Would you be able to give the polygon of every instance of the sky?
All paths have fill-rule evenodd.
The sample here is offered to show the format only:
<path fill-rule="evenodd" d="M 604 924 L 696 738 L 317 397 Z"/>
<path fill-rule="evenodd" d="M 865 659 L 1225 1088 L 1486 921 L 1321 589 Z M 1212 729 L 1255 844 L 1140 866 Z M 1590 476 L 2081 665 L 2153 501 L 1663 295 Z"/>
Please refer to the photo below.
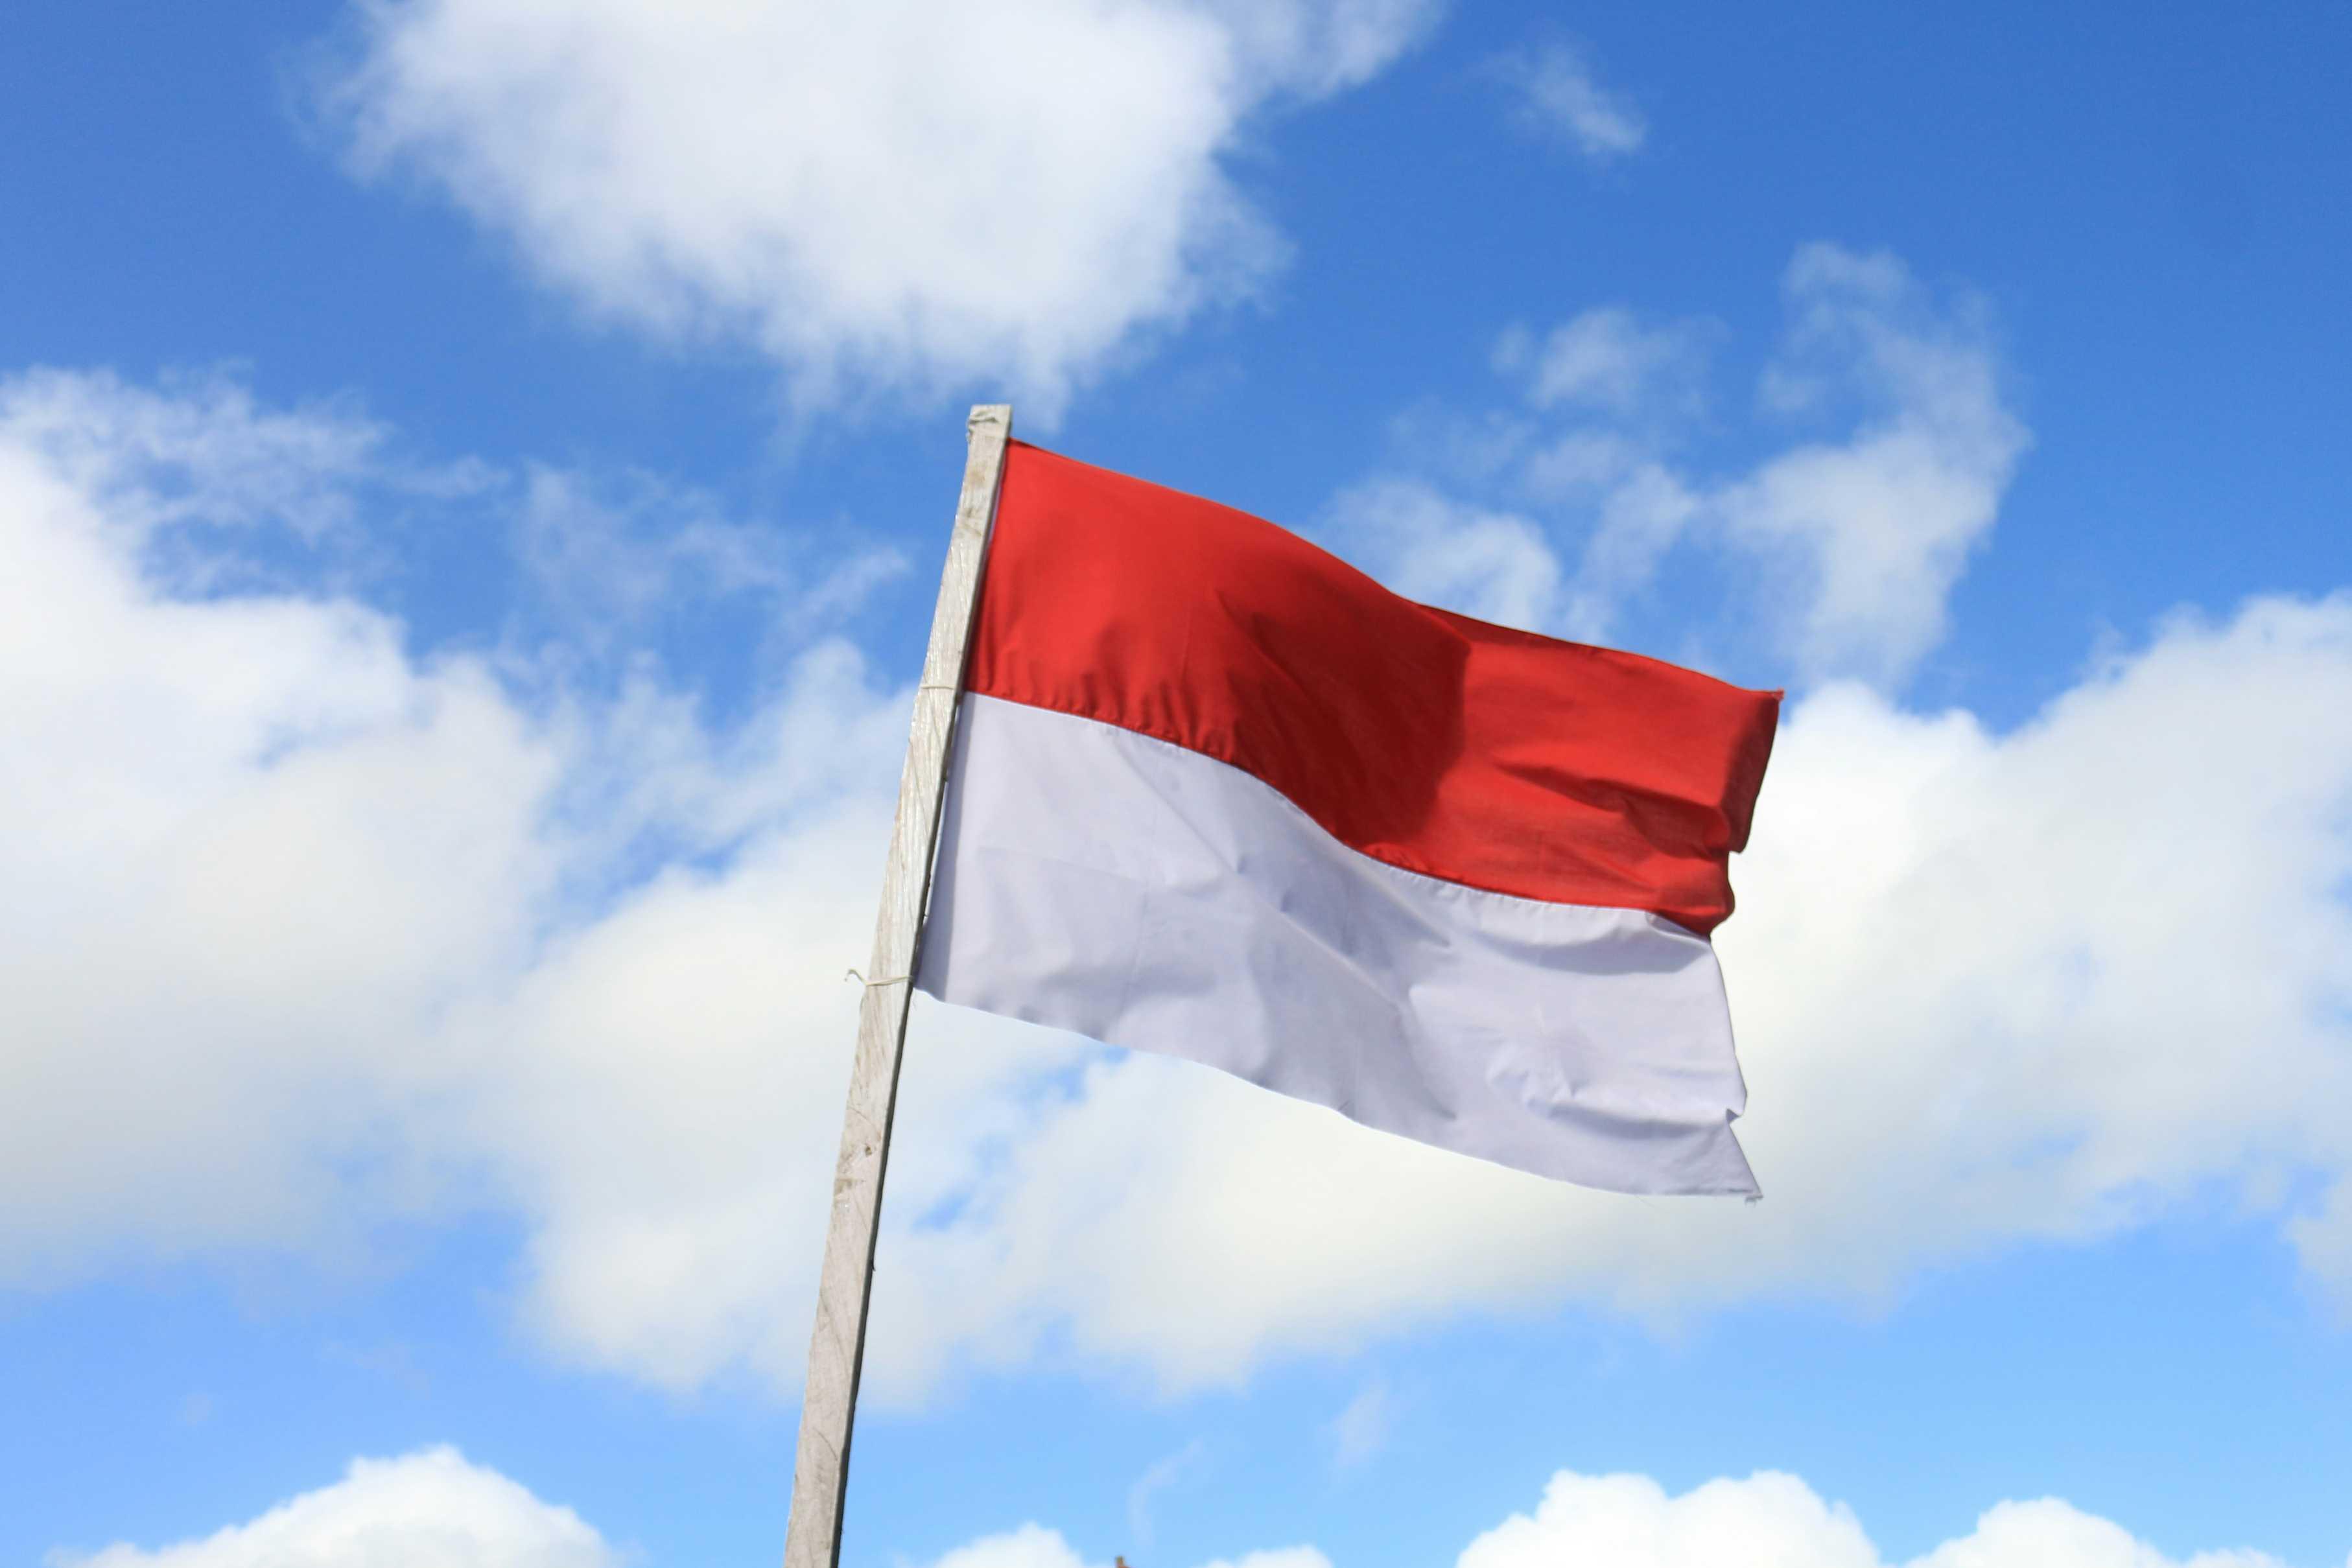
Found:
<path fill-rule="evenodd" d="M 1291 526 L 1418 599 L 1790 693 L 1721 952 L 1751 1099 L 1741 1129 L 1764 1202 L 1635 1199 L 1553 1185 L 1379 1134 L 1202 1070 L 919 1001 L 886 1207 L 843 1560 L 864 1568 L 1529 1568 L 1794 1563 L 1840 1568 L 2332 1568 L 2352 1548 L 2352 114 L 2343 6 L 1541 7 L 1414 0 L 1036 0 L 1024 4 L 414 0 L 121 4 L 25 7 L 0 43 L 0 1561 L 66 1568 L 698 1564 L 777 1557 L 829 1176 L 892 798 L 971 402 L 1011 400 L 1018 435 Z"/>

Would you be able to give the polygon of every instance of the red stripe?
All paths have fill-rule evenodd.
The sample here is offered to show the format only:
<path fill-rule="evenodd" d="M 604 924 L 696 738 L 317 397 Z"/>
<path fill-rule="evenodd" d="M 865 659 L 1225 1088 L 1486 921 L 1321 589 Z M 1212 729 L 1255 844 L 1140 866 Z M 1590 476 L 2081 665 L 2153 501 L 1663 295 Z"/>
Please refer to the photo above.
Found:
<path fill-rule="evenodd" d="M 1009 451 L 968 678 L 969 690 L 1150 734 L 1244 769 L 1282 793 L 1339 840 L 1374 858 L 1436 878 L 1543 901 L 1647 909 L 1705 935 L 1732 910 L 1726 857 L 1744 843 L 1776 724 L 1780 694 L 1751 692 L 1654 660 L 1507 630 L 1402 600 L 1322 549 L 1248 514 L 1014 443 Z"/>

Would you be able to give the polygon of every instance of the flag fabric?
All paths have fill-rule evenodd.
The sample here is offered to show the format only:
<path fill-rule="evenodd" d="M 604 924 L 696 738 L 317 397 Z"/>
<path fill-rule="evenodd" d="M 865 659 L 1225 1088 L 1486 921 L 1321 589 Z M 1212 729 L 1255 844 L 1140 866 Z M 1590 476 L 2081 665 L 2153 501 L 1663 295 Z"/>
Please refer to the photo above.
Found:
<path fill-rule="evenodd" d="M 1554 1178 L 1633 1193 L 1756 1193 L 1731 1124 L 1746 1102 L 1711 932 L 1733 909 L 1727 857 L 1744 845 L 1777 721 L 1780 694 L 1748 691 L 1654 660 L 1499 627 L 1406 601 L 1304 539 L 1244 513 L 1013 442 L 1009 446 L 960 709 L 917 985 L 939 998 L 1208 1064 L 1386 1131 Z"/>

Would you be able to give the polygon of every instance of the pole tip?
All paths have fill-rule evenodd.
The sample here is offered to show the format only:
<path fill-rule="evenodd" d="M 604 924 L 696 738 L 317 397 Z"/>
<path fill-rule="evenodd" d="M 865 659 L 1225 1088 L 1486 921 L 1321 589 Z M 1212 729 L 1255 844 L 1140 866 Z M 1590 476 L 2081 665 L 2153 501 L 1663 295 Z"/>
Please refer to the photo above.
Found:
<path fill-rule="evenodd" d="M 968 418 L 968 430 L 976 430 L 985 424 L 996 424 L 1009 427 L 1012 420 L 1013 409 L 1010 403 L 974 404 Z"/>

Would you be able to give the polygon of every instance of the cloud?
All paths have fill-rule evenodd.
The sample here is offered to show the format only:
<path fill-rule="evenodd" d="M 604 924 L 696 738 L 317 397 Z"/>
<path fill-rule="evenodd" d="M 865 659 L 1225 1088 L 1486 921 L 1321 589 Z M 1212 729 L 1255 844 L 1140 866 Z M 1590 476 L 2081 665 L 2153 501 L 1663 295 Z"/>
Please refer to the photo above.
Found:
<path fill-rule="evenodd" d="M 908 698 L 872 683 L 854 649 L 822 638 L 775 653 L 747 714 L 720 729 L 656 664 L 588 683 L 509 652 L 415 653 L 404 625 L 348 594 L 304 581 L 299 556 L 248 567 L 249 544 L 328 517 L 352 528 L 374 502 L 361 476 L 385 437 L 345 411 L 272 412 L 208 388 L 183 395 L 54 374 L 0 383 L 0 755 L 12 808 L 0 831 L 0 946 L 9 963 L 0 1023 L 0 1281 L 38 1285 L 135 1260 L 267 1248 L 343 1256 L 381 1219 L 498 1206 L 527 1221 L 520 1311 L 550 1351 L 679 1386 L 746 1364 L 782 1385 L 798 1376 L 856 1001 L 841 970 L 862 958 Z M 1000 1081 L 1056 1059 L 982 1026 L 927 1071 L 924 1091 L 990 1103 Z M 893 1197 L 920 1207 L 969 1150 L 951 1128 L 898 1162 Z M 196 432 L 156 462 L 151 428 Z M 996 1125 L 983 1108 L 957 1124 L 984 1140 Z M 526 494 L 513 517 L 520 538 L 538 527 Z M 160 565 L 154 541 L 176 532 L 185 548 Z"/>
<path fill-rule="evenodd" d="M 284 586 L 289 556 L 305 561 L 314 588 L 324 574 L 342 587 L 385 575 L 387 563 L 362 520 L 377 526 L 415 508 L 451 509 L 478 504 L 503 482 L 496 468 L 475 459 L 425 462 L 404 451 L 393 434 L 346 396 L 285 409 L 262 406 L 240 380 L 222 371 L 171 371 L 152 386 L 130 382 L 112 373 L 36 368 L 0 380 L 0 426 L 19 466 L 28 465 L 84 503 L 97 538 L 173 593 L 214 595 Z"/>
<path fill-rule="evenodd" d="M 1328 1429 L 1334 1443 L 1334 1469 L 1344 1470 L 1357 1468 L 1374 1457 L 1387 1443 L 1396 1418 L 1396 1401 L 1385 1380 L 1376 1377 L 1366 1384 L 1331 1422 Z"/>
<path fill-rule="evenodd" d="M 1199 1469 L 1206 1452 L 1199 1439 L 1194 1439 L 1183 1448 L 1152 1463 L 1129 1489 L 1128 1496 L 1128 1520 L 1130 1535 L 1137 1546 L 1150 1547 L 1153 1538 L 1151 1511 L 1156 1497 Z"/>
<path fill-rule="evenodd" d="M 983 11 L 932 0 L 857 5 L 721 4 L 677 8 L 612 0 L 554 8 L 523 0 L 361 0 L 344 57 L 320 93 L 358 171 L 402 171 L 445 193 L 484 226 L 510 239 L 528 270 L 599 318 L 678 340 L 740 337 L 776 359 L 803 405 L 865 394 L 981 388 L 1014 392 L 1048 419 L 1074 389 L 1204 309 L 1252 295 L 1281 266 L 1285 243 L 1230 176 L 1227 155 L 1259 115 L 1351 88 L 1381 69 L 1434 20 L 1433 0 L 1050 0 Z"/>
<path fill-rule="evenodd" d="M 707 624 L 714 606 L 730 601 L 753 603 L 761 613 L 790 627 L 820 623 L 856 607 L 874 588 L 905 571 L 908 562 L 896 549 L 868 545 L 812 573 L 805 541 L 782 530 L 728 517 L 717 498 L 640 470 L 604 475 L 534 463 L 523 473 L 515 510 L 514 546 L 520 565 L 565 640 L 581 652 L 605 650 L 643 637 L 688 612 Z"/>
<path fill-rule="evenodd" d="M 1089 1565 L 1059 1532 L 1031 1522 L 1011 1531 L 983 1537 L 950 1551 L 931 1564 L 929 1568 L 1100 1568 L 1099 1564 Z M 1332 1568 L 1329 1560 L 1313 1547 L 1298 1547 L 1250 1552 L 1237 1559 L 1220 1559 L 1201 1568 Z"/>
<path fill-rule="evenodd" d="M 388 1118 L 432 1092 L 453 1066 L 417 1026 L 528 944 L 536 906 L 557 870 L 530 819 L 563 766 L 564 733 L 520 711 L 478 660 L 411 661 L 392 620 L 346 597 L 243 588 L 196 594 L 185 580 L 251 579 L 217 529 L 343 517 L 352 496 L 343 478 L 375 444 L 372 432 L 319 413 L 258 415 L 234 398 L 163 399 L 107 381 L 34 377 L 7 385 L 0 410 L 0 766 L 12 782 L 0 845 L 0 942 L 11 962 L 0 1078 L 0 1278 L 39 1277 L 122 1244 L 175 1253 L 331 1226 L 355 1185 L 392 1196 L 421 1173 L 381 1135 Z M 190 535 L 182 572 L 155 565 L 157 530 L 177 521 L 211 532 Z M 187 438 L 152 476 L 157 428 Z"/>
<path fill-rule="evenodd" d="M 88 1556 L 59 1551 L 48 1555 L 51 1568 L 337 1568 L 354 1563 L 398 1563 L 404 1568 L 614 1568 L 624 1558 L 572 1510 L 541 1501 L 519 1484 L 443 1447 L 393 1459 L 355 1459 L 341 1482 L 300 1496 L 207 1538 L 151 1552 L 122 1543 Z M 1771 1472 L 1711 1481 L 1676 1496 L 1643 1475 L 1587 1476 L 1559 1471 L 1532 1512 L 1515 1514 L 1466 1544 L 1456 1568 L 1549 1568 L 1562 1563 L 1611 1564 L 1612 1568 L 1711 1568 L 1727 1562 L 1807 1568 L 1892 1568 L 1847 1507 L 1824 1500 L 1797 1477 Z M 2000 1503 L 1983 1513 L 1971 1531 L 1910 1561 L 1906 1568 L 1989 1568 L 2028 1562 L 2039 1568 L 2286 1568 L 2276 1558 L 2251 1550 L 2206 1551 L 2175 1560 L 2112 1522 L 2053 1499 Z M 1094 1568 L 1059 1531 L 1033 1522 L 952 1548 L 929 1568 Z M 1202 1568 L 1333 1568 L 1327 1555 L 1307 1544 L 1223 1558 Z"/>
<path fill-rule="evenodd" d="M 1705 319 L 1652 322 L 1620 306 L 1586 310 L 1543 336 L 1515 327 L 1501 337 L 1495 368 L 1519 384 L 1523 408 L 1469 422 L 1467 433 L 1423 444 L 1462 483 L 1439 484 L 1410 468 L 1432 464 L 1428 449 L 1406 455 L 1407 472 L 1368 480 L 1334 516 L 1335 528 L 1404 591 L 1466 592 L 1515 622 L 1585 640 L 1605 640 L 1678 547 L 1704 547 L 1727 559 L 1725 622 L 1760 637 L 1804 684 L 1851 676 L 1897 688 L 1947 634 L 1948 594 L 1988 537 L 2031 435 L 2006 401 L 1985 306 L 1967 295 L 1940 299 L 1893 256 L 1814 243 L 1799 248 L 1782 279 L 1788 328 L 1760 379 L 1758 403 L 1767 456 L 1722 472 L 1702 465 L 1687 451 L 1706 430 L 1705 370 L 1720 325 Z M 1509 563 L 1502 567 L 1497 516 L 1508 517 Z M 1482 590 L 1472 579 L 1487 573 L 1516 587 Z"/>
<path fill-rule="evenodd" d="M 1648 121 L 1629 98 L 1601 87 L 1580 50 L 1555 42 L 1543 47 L 1503 57 L 1496 66 L 1496 74 L 1512 92 L 1515 116 L 1526 129 L 1558 141 L 1593 162 L 1604 162 L 1637 152 L 1648 137 Z"/>
<path fill-rule="evenodd" d="M 982 1537 L 942 1554 L 930 1568 L 1089 1568 L 1059 1532 L 1031 1523 L 1011 1531 Z"/>
<path fill-rule="evenodd" d="M 1557 557 L 1538 525 L 1525 517 L 1467 506 L 1419 481 L 1374 480 L 1343 493 L 1332 505 L 1330 523 L 1352 544 L 1368 548 L 1383 564 L 1382 577 L 1392 589 L 1412 598 L 1443 604 L 1489 621 L 1524 627 L 1548 625 L 1554 618 L 1561 573 Z"/>
<path fill-rule="evenodd" d="M 470 1464 L 454 1449 L 442 1446 L 393 1459 L 354 1459 L 341 1481 L 281 1503 L 247 1523 L 226 1528 L 208 1537 L 152 1551 L 121 1543 L 89 1555 L 53 1551 L 47 1560 L 52 1568 L 352 1568 L 362 1563 L 403 1568 L 618 1568 L 624 1556 L 570 1509 L 551 1504 L 494 1470 Z"/>
<path fill-rule="evenodd" d="M 1686 321 L 1646 326 L 1626 307 L 1601 307 L 1584 311 L 1538 340 L 1521 328 L 1505 333 L 1494 355 L 1496 370 L 1526 375 L 1529 402 L 1541 409 L 1577 404 L 1620 415 L 1633 415 L 1663 395 L 1685 412 L 1696 402 L 1696 382 L 1713 330 L 1705 322 Z"/>
<path fill-rule="evenodd" d="M 800 1371 L 856 998 L 908 701 L 836 640 L 776 649 L 741 716 L 718 725 L 657 665 L 585 684 L 499 653 L 415 652 L 406 627 L 349 593 L 290 580 L 197 591 L 150 548 L 159 530 L 187 536 L 179 562 L 237 561 L 278 503 L 361 531 L 373 504 L 349 454 L 383 451 L 338 427 L 293 431 L 291 466 L 250 493 L 224 479 L 202 513 L 110 432 L 168 394 L 99 380 L 1 404 L 50 410 L 0 432 L 0 767 L 13 792 L 0 836 L 0 1279 L 37 1284 L 138 1259 L 278 1248 L 334 1260 L 383 1218 L 499 1210 L 525 1236 L 515 1310 L 547 1353 L 678 1389 L 747 1372 L 787 1388 Z M 966 1368 L 1109 1367 L 1171 1390 L 1236 1381 L 1273 1358 L 1343 1352 L 1428 1322 L 1582 1301 L 1657 1322 L 1759 1296 L 1880 1300 L 1918 1268 L 2033 1238 L 2103 1236 L 2223 1191 L 2284 1231 L 2320 1280 L 2352 1279 L 2352 1147 L 2333 1107 L 2352 1087 L 2352 594 L 2180 616 L 2100 662 L 2013 731 L 1838 682 L 1792 704 L 1738 886 L 1747 909 L 1719 934 L 1753 1098 L 1742 1133 L 1769 1197 L 1759 1207 L 1639 1203 L 1548 1184 L 1377 1134 L 1182 1062 L 1118 1053 L 922 1002 L 914 1019 L 877 1282 L 867 1389 L 904 1404 Z M 239 422 L 298 417 L 191 396 L 231 452 L 263 439 Z"/>
<path fill-rule="evenodd" d="M 3 406 L 13 442 L 39 455 L 63 482 L 109 502 L 141 529 L 193 517 L 218 525 L 283 521 L 310 535 L 349 517 L 348 486 L 378 467 L 389 432 L 349 407 L 326 404 L 309 410 L 261 409 L 243 384 L 221 376 L 180 376 L 156 389 L 130 384 L 110 372 L 74 373 L 38 368 L 11 380 Z"/>
<path fill-rule="evenodd" d="M 1712 1568 L 1727 1562 L 1806 1568 L 1891 1568 L 1848 1508 L 1825 1501 L 1795 1476 L 1765 1472 L 1742 1479 L 1717 1479 L 1675 1497 L 1643 1476 L 1588 1477 L 1563 1471 L 1554 1476 L 1534 1512 L 1516 1515 L 1472 1542 L 1458 1558 L 1458 1568 L 1548 1568 L 1561 1563 L 1612 1564 L 1612 1568 Z M 2000 1503 L 1982 1515 L 1971 1534 L 1948 1541 L 1909 1563 L 1908 1568 L 1985 1568 L 2026 1563 L 2040 1568 L 2284 1568 L 2276 1559 L 2251 1551 L 2206 1552 L 2176 1561 L 2113 1523 L 2054 1500 Z"/>
<path fill-rule="evenodd" d="M 2019 730 L 1995 735 L 1967 712 L 1914 713 L 1857 685 L 1829 686 L 1791 707 L 1738 883 L 1745 910 L 1718 934 L 1752 1098 L 1741 1132 L 1767 1194 L 1762 1205 L 1642 1204 L 1546 1183 L 1385 1137 L 1188 1064 L 1140 1056 L 1096 1060 L 975 1187 L 957 1227 L 886 1237 L 885 1256 L 907 1282 L 875 1335 L 884 1359 L 961 1353 L 990 1365 L 1049 1355 L 1139 1367 L 1166 1388 L 1230 1383 L 1283 1354 L 1341 1352 L 1465 1312 L 1530 1312 L 1576 1299 L 1662 1322 L 1720 1302 L 1797 1294 L 1867 1302 L 1899 1288 L 1913 1270 L 2029 1238 L 2087 1239 L 2147 1221 L 2218 1186 L 2281 1224 L 2302 1218 L 2294 1177 L 2344 1183 L 2352 1146 L 2331 1108 L 2352 1095 L 2352 597 L 2256 600 L 2225 621 L 2178 618 L 2141 650 L 2107 660 Z M 2295 1228 L 2315 1272 L 2340 1270 L 2340 1225 Z"/>
<path fill-rule="evenodd" d="M 2029 442 L 2023 424 L 2002 403 L 1993 356 L 1974 305 L 1939 316 L 1897 259 L 1815 243 L 1798 251 L 1784 281 L 1795 324 L 1787 353 L 1767 374 L 1768 401 L 1799 410 L 1827 398 L 1843 381 L 1879 410 L 1844 442 L 1807 444 L 1773 458 L 1715 498 L 1727 535 L 1760 555 L 1788 608 L 1771 618 L 1784 648 L 1809 676 L 1852 674 L 1891 682 L 1945 636 L 1947 599 L 1971 552 L 1991 530 L 2001 497 Z"/>

